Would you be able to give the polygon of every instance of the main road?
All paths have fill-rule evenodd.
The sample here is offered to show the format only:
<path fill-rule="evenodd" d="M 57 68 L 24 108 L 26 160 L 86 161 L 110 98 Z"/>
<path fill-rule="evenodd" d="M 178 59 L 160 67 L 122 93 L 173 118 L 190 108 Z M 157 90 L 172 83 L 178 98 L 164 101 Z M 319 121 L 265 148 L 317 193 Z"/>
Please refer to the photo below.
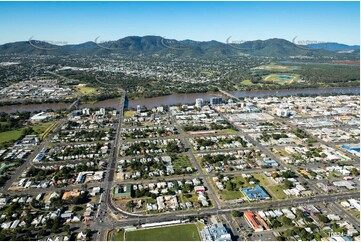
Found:
<path fill-rule="evenodd" d="M 107 171 L 104 180 L 100 186 L 103 191 L 103 195 L 101 197 L 100 205 L 99 205 L 97 214 L 100 215 L 96 219 L 98 223 L 102 223 L 106 220 L 108 220 L 107 211 L 108 207 L 112 205 L 111 199 L 112 186 L 112 182 L 113 182 L 116 163 L 118 156 L 120 141 L 119 143 L 120 130 L 124 109 L 124 105 L 126 92 L 122 89 L 122 94 L 120 102 L 118 118 L 118 123 L 116 131 L 115 139 L 110 155 L 107 167 Z M 102 226 L 99 232 L 97 240 L 106 240 L 105 235 L 106 230 Z"/>

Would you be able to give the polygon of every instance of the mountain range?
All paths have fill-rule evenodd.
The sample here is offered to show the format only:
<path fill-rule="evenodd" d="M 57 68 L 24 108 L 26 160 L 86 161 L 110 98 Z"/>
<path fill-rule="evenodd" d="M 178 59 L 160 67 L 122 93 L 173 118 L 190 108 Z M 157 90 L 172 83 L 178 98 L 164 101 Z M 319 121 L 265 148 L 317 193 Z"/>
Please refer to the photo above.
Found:
<path fill-rule="evenodd" d="M 168 39 L 158 36 L 130 36 L 114 41 L 101 42 L 97 40 L 73 45 L 56 45 L 36 40 L 23 41 L 4 44 L 0 46 L 0 54 L 18 54 L 41 55 L 47 54 L 50 55 L 108 55 L 112 54 L 141 55 L 156 55 L 163 56 L 170 55 L 182 57 L 190 56 L 191 57 L 220 58 L 235 57 L 245 55 L 272 57 L 306 56 L 311 57 L 331 57 L 349 59 L 359 59 L 359 49 L 336 43 L 310 45 L 306 46 L 302 45 L 297 45 L 284 39 L 275 38 L 266 40 L 262 40 L 248 41 L 240 43 L 230 41 L 230 37 L 226 43 L 216 41 L 201 41 Z M 350 48 L 356 49 L 346 53 L 340 53 L 340 50 L 350 50 Z"/>
<path fill-rule="evenodd" d="M 327 42 L 323 43 L 318 43 L 305 45 L 308 47 L 314 49 L 322 49 L 330 51 L 339 52 L 355 51 L 360 50 L 360 46 L 358 45 L 350 45 L 342 44 L 334 42 Z"/>

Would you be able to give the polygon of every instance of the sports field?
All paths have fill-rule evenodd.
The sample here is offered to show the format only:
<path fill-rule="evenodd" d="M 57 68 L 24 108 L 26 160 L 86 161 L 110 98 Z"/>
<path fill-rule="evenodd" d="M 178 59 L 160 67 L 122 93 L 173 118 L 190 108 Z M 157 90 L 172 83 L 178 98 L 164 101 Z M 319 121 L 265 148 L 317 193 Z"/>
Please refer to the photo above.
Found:
<path fill-rule="evenodd" d="M 145 241 L 143 240 L 152 241 L 201 241 L 200 236 L 196 224 L 184 224 L 180 225 L 169 226 L 157 228 L 147 229 L 143 229 L 132 231 L 126 232 L 125 237 L 125 241 Z"/>
<path fill-rule="evenodd" d="M 275 82 L 275 83 L 280 84 L 289 84 L 294 82 L 298 80 L 299 80 L 299 75 L 293 74 L 271 74 L 264 77 L 265 82 L 266 81 Z"/>

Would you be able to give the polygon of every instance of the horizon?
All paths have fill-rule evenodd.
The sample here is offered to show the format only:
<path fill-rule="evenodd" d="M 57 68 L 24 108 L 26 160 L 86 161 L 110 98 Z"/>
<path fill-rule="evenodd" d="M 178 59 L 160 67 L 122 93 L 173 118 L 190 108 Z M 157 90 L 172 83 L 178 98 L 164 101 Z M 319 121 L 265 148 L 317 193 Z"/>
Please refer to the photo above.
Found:
<path fill-rule="evenodd" d="M 217 42 L 225 44 L 237 44 L 235 40 L 229 40 L 231 41 L 227 42 L 228 38 L 232 39 L 230 38 L 233 36 L 229 36 L 225 41 L 213 40 L 215 39 L 207 40 L 195 40 L 188 38 L 183 39 L 167 38 L 164 37 L 159 35 L 142 35 L 144 36 L 136 35 L 128 35 L 130 36 L 125 36 L 117 39 L 111 40 L 105 40 L 108 41 L 118 41 L 125 38 L 132 37 L 141 37 L 139 38 L 148 37 L 158 37 L 169 40 L 184 41 L 205 42 L 217 41 Z M 305 43 L 302 42 L 305 40 L 294 40 L 296 41 L 275 37 L 270 37 L 272 38 L 262 39 L 247 40 L 241 43 L 244 43 L 250 41 L 265 41 L 273 39 L 277 39 L 284 40 L 288 41 L 297 45 L 321 44 L 344 44 L 350 46 L 360 46 L 360 43 L 356 44 L 347 44 L 339 42 L 332 41 L 328 42 L 318 41 L 319 42 L 314 42 L 310 41 L 308 44 L 306 39 Z M 0 44 L 1 45 L 14 43 L 25 42 L 37 41 L 41 42 L 45 42 L 49 44 L 60 46 L 73 45 L 78 45 L 90 42 L 98 44 L 102 43 L 104 41 L 97 41 L 97 38 L 93 39 L 95 40 L 90 40 L 78 43 L 67 43 L 61 44 L 60 42 L 58 43 L 54 43 L 51 41 L 49 41 L 37 39 L 31 37 L 27 40 L 22 40 L 16 41 Z M 293 39 L 296 39 L 297 35 L 296 37 Z M 234 43 L 231 42 L 234 41 Z"/>
<path fill-rule="evenodd" d="M 359 35 L 360 3 L 356 2 L 0 2 L 0 8 L 3 12 L 0 18 L 0 28 L 4 34 L 0 38 L 0 44 L 12 43 L 21 41 L 38 40 L 58 45 L 77 44 L 93 41 L 97 38 L 101 41 L 115 41 L 122 38 L 132 36 L 159 36 L 167 39 L 205 41 L 215 40 L 224 43 L 232 35 L 232 40 L 243 42 L 257 40 L 265 40 L 275 38 L 284 39 L 290 41 L 297 39 L 296 44 L 305 43 L 325 43 L 333 42 L 350 45 L 360 45 Z M 7 19 L 12 19 L 11 23 Z"/>

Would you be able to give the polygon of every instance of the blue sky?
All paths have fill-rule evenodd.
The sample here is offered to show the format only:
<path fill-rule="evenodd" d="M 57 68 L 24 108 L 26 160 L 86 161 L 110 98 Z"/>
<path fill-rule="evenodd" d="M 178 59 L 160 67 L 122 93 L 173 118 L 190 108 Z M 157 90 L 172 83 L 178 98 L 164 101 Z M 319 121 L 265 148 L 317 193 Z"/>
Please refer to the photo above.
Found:
<path fill-rule="evenodd" d="M 98 41 L 116 40 L 129 35 L 156 35 L 180 40 L 185 39 L 190 39 L 202 41 L 215 40 L 225 42 L 228 37 L 232 36 L 231 41 L 242 41 L 273 38 L 283 38 L 291 41 L 297 35 L 297 41 L 331 41 L 349 44 L 360 44 L 360 9 L 359 2 L 0 2 L 0 44 L 17 41 L 33 39 L 48 41 L 55 44 L 60 43 L 78 43 L 95 40 L 100 35 Z"/>

